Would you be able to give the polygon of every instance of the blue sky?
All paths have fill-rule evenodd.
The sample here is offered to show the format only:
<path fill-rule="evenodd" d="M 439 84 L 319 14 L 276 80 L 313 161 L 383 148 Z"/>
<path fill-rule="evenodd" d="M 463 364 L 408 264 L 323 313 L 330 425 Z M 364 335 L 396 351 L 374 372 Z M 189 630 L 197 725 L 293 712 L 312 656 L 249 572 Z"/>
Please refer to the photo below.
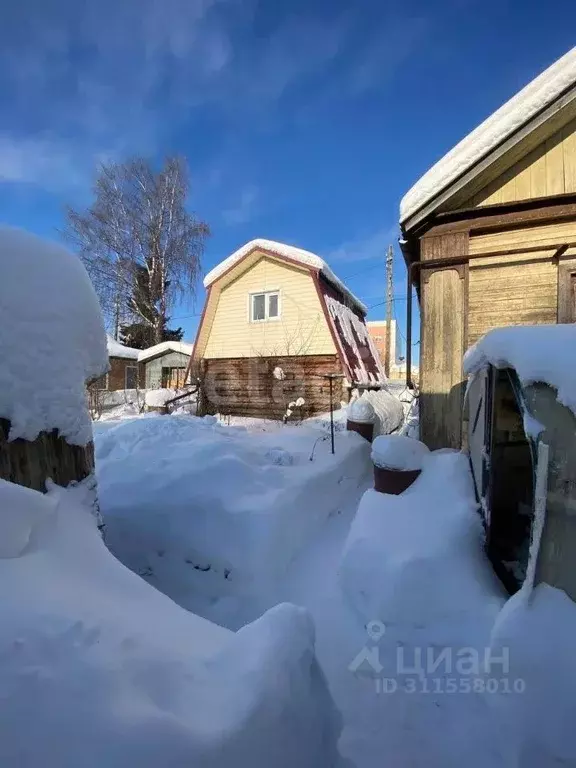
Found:
<path fill-rule="evenodd" d="M 19 0 L 3 10 L 0 34 L 0 208 L 3 221 L 55 238 L 65 202 L 77 207 L 90 203 L 90 180 L 97 161 L 141 153 L 154 157 L 173 152 L 186 154 L 193 174 L 192 207 L 213 229 L 204 260 L 205 271 L 246 241 L 258 236 L 285 241 L 320 253 L 369 307 L 372 320 L 384 316 L 384 253 L 389 242 L 396 244 L 399 198 L 430 165 L 511 95 L 573 45 L 576 14 L 574 0 L 424 0 L 408 2 L 321 0 L 92 0 Z M 184 325 L 187 339 L 194 336 L 204 292 L 199 285 L 195 302 L 174 310 L 174 325 Z M 403 264 L 396 247 L 396 312 L 402 326 L 405 316 Z"/>

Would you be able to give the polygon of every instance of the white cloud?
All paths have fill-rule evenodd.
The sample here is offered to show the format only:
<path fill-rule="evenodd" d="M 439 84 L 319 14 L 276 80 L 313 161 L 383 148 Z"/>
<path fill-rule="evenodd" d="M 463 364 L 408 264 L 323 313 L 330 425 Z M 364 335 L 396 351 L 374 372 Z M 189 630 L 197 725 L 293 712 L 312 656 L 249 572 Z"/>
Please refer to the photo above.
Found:
<path fill-rule="evenodd" d="M 232 207 L 224 211 L 222 215 L 226 224 L 231 225 L 235 225 L 245 223 L 253 218 L 258 198 L 258 189 L 253 185 L 248 185 L 241 191 L 240 196 L 236 204 Z"/>

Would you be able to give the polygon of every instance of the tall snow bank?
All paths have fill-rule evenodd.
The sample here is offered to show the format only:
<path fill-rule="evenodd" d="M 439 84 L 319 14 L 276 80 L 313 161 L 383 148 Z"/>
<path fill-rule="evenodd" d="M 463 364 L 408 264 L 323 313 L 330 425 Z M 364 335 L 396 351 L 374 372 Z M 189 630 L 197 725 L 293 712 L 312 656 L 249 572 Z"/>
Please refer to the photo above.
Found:
<path fill-rule="evenodd" d="M 316 660 L 311 619 L 303 609 L 281 604 L 235 634 L 183 610 L 121 565 L 105 548 L 90 514 L 81 504 L 82 487 L 67 492 L 56 488 L 46 496 L 0 481 L 0 542 L 7 536 L 15 543 L 11 559 L 0 558 L 0 762 L 2 766 L 82 768 L 109 766 L 224 768 L 273 765 L 281 768 L 329 766 L 336 764 L 340 723 Z M 28 543 L 19 550 L 29 532 Z M 21 520 L 20 534 L 14 527 Z"/>
<path fill-rule="evenodd" d="M 336 435 L 336 453 L 333 457 L 325 432 L 305 425 L 267 432 L 251 433 L 241 428 L 220 426 L 210 417 L 164 416 L 160 418 L 147 417 L 113 426 L 95 424 L 96 469 L 101 510 L 107 527 L 107 543 L 115 554 L 127 565 L 185 607 L 197 593 L 215 597 L 250 594 L 278 578 L 323 522 L 353 495 L 370 470 L 369 444 L 355 433 L 342 432 Z"/>
<path fill-rule="evenodd" d="M 87 380 L 102 375 L 108 368 L 107 344 L 98 301 L 85 269 L 79 259 L 60 246 L 19 230 L 2 227 L 0 231 L 0 284 L 2 292 L 0 307 L 0 416 L 11 421 L 10 439 L 34 440 L 41 431 L 57 430 L 71 444 L 85 445 L 91 438 L 91 426 L 85 403 L 85 384 Z"/>
<path fill-rule="evenodd" d="M 574 653 L 574 639 L 576 635 L 576 605 L 564 592 L 542 583 L 531 593 L 524 589 L 509 599 L 498 616 L 492 632 L 491 651 L 493 658 L 504 659 L 505 668 L 495 676 L 507 679 L 507 686 L 500 685 L 495 693 L 487 693 L 486 702 L 494 708 L 499 721 L 512 736 L 511 743 L 517 747 L 514 764 L 527 768 L 539 768 L 543 766 L 576 764 L 576 732 L 574 728 L 574 699 L 576 687 L 576 657 Z"/>
<path fill-rule="evenodd" d="M 467 615 L 484 609 L 487 597 L 493 594 L 493 578 L 490 567 L 483 555 L 483 536 L 466 457 L 456 452 L 435 452 L 423 457 L 423 471 L 414 484 L 398 497 L 369 490 L 364 494 L 349 533 L 342 556 L 339 573 L 341 587 L 353 606 L 365 620 L 415 626 Z"/>
<path fill-rule="evenodd" d="M 569 408 L 576 414 L 576 324 L 559 324 L 555 325 L 521 326 L 498 328 L 489 332 L 467 351 L 464 357 L 464 372 L 470 376 L 488 364 L 501 368 L 510 367 L 515 369 L 523 385 L 540 382 L 550 385 L 557 390 L 557 400 Z"/>

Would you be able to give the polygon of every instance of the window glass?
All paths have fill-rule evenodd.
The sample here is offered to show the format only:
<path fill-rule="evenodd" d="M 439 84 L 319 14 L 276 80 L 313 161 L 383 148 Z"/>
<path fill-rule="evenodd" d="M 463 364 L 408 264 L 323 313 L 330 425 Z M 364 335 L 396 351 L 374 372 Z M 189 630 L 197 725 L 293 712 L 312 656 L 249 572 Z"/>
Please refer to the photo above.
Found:
<path fill-rule="evenodd" d="M 252 297 L 252 320 L 265 320 L 265 294 L 257 294 Z"/>
<path fill-rule="evenodd" d="M 268 297 L 269 302 L 268 307 L 268 315 L 270 318 L 274 317 L 278 317 L 278 293 L 271 293 Z"/>

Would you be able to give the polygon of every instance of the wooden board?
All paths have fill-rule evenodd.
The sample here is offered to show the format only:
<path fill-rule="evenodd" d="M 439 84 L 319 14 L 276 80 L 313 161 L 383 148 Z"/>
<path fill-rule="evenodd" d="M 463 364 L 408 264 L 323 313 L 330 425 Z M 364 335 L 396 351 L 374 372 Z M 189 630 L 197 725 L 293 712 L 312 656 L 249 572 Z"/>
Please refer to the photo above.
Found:
<path fill-rule="evenodd" d="M 420 404 L 420 427 L 421 439 L 432 449 L 447 447 L 459 449 L 461 445 L 462 405 L 463 391 L 462 360 L 464 348 L 465 310 L 465 275 L 460 268 L 436 270 L 422 279 L 421 345 L 420 378 L 421 395 Z"/>
<path fill-rule="evenodd" d="M 341 372 L 341 363 L 336 355 L 317 355 L 319 356 L 207 359 L 202 361 L 202 401 L 205 412 L 266 418 L 281 419 L 286 412 L 289 403 L 301 397 L 305 400 L 304 407 L 293 408 L 294 418 L 305 417 L 330 410 L 329 381 L 322 376 Z M 334 384 L 334 405 L 338 408 L 342 397 L 342 382 L 338 379 Z M 274 376 L 274 369 L 281 369 L 285 379 L 280 379 Z"/>
<path fill-rule="evenodd" d="M 468 325 L 468 344 L 473 344 L 482 335 L 493 328 L 511 325 L 538 324 L 548 324 L 557 322 L 558 312 L 558 266 L 550 250 L 523 253 L 472 260 L 469 267 Z M 564 242 L 576 242 L 576 222 L 563 222 L 557 224 L 513 229 L 470 238 L 470 254 L 478 254 L 501 249 L 526 247 L 531 248 Z M 575 249 L 568 249 L 563 255 L 561 260 L 573 258 Z"/>
<path fill-rule="evenodd" d="M 488 205 L 576 192 L 576 119 L 572 121 L 544 141 L 474 196 L 462 207 Z"/>

